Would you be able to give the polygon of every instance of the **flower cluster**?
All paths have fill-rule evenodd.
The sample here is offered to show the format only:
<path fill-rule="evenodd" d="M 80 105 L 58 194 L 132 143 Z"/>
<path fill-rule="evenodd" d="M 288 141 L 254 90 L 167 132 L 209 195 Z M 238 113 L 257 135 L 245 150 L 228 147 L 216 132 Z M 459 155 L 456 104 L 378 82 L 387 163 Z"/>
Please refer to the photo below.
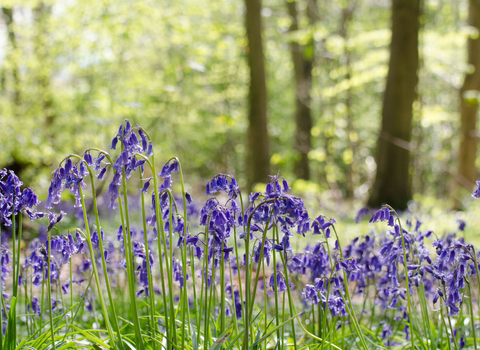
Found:
<path fill-rule="evenodd" d="M 27 187 L 21 190 L 22 183 L 12 170 L 4 169 L 0 171 L 0 223 L 6 226 L 10 226 L 12 223 L 12 216 L 24 211 L 32 220 L 43 217 L 45 213 L 37 212 L 35 208 L 40 203 L 37 196 L 31 187 Z"/>

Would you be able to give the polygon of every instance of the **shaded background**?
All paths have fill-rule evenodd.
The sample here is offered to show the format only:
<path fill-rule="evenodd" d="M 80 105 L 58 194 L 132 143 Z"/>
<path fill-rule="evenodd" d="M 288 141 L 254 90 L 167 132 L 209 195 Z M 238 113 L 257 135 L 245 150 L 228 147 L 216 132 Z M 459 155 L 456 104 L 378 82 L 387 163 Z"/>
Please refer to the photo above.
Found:
<path fill-rule="evenodd" d="M 23 1 L 1 1 L 0 44 L 0 166 L 15 170 L 23 181 L 45 196 L 52 171 L 65 155 L 72 152 L 81 153 L 87 147 L 107 148 L 118 126 L 125 117 L 148 130 L 156 143 L 156 159 L 160 164 L 175 155 L 181 159 L 192 186 L 219 172 L 235 174 L 243 188 L 266 180 L 266 175 L 279 173 L 292 181 L 296 190 L 324 194 L 339 201 L 355 199 L 377 205 L 391 199 L 375 198 L 375 192 L 384 193 L 381 186 L 392 187 L 399 198 L 396 207 L 405 208 L 409 200 L 429 201 L 433 198 L 448 200 L 449 205 L 462 208 L 476 178 L 477 112 L 480 58 L 478 39 L 479 6 L 476 1 L 448 0 L 358 0 L 352 1 L 296 0 L 233 1 L 227 0 L 138 1 Z M 392 79 L 388 94 L 387 77 L 396 67 L 398 72 Z M 381 157 L 378 152 L 379 147 L 390 153 Z M 375 181 L 376 170 L 382 168 L 386 168 Z M 395 169 L 387 163 L 394 159 Z"/>

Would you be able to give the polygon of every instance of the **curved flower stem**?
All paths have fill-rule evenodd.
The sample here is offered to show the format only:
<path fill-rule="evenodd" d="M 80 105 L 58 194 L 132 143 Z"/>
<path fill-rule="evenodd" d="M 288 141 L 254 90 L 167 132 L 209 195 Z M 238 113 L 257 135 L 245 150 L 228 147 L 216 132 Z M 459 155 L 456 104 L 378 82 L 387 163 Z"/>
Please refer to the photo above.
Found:
<path fill-rule="evenodd" d="M 146 216 L 145 203 L 144 192 L 141 191 L 142 218 L 143 223 L 144 239 L 146 260 L 148 281 L 148 286 L 150 306 L 151 328 L 152 336 L 154 339 L 156 338 L 157 328 L 155 324 L 155 303 L 153 285 L 153 276 L 151 271 L 150 258 L 150 253 L 148 241 L 147 231 Z M 153 350 L 155 350 L 156 346 L 155 341 L 152 342 Z M 140 181 L 142 181 L 142 172 L 139 172 L 140 177 Z"/>
<path fill-rule="evenodd" d="M 79 186 L 79 191 L 83 213 L 84 220 L 85 224 L 85 229 L 86 233 L 84 233 L 79 229 L 75 229 L 80 233 L 86 238 L 87 246 L 88 246 L 91 259 L 92 267 L 93 272 L 94 270 L 94 275 L 98 293 L 98 298 L 99 298 L 105 323 L 106 323 L 108 333 L 113 344 L 114 342 L 113 330 L 112 330 L 104 300 L 97 268 L 94 250 L 92 245 L 91 238 L 86 209 L 84 197 L 82 188 L 83 187 Z M 114 346 L 115 350 L 117 347 L 115 344 Z M 120 338 L 120 333 L 118 335 Z"/>
<path fill-rule="evenodd" d="M 224 248 L 224 244 L 223 241 L 220 252 L 220 329 L 219 333 L 222 335 L 226 327 L 225 312 L 225 265 L 223 252 Z"/>
<path fill-rule="evenodd" d="M 265 312 L 264 329 L 264 334 L 267 334 L 268 321 L 267 302 L 267 286 L 265 280 L 266 273 L 265 272 L 265 265 L 266 264 L 262 263 L 263 284 L 264 294 L 264 308 Z M 269 339 L 265 339 L 264 349 L 265 348 L 266 349 L 267 348 L 268 340 Z"/>
<path fill-rule="evenodd" d="M 234 247 L 236 259 L 237 269 L 238 280 L 239 292 L 241 308 L 242 312 L 242 316 L 244 323 L 245 326 L 246 324 L 246 318 L 243 300 L 243 290 L 241 280 L 241 276 L 240 261 L 238 251 L 236 230 L 236 226 L 234 226 Z M 232 292 L 233 294 L 233 289 Z"/>
<path fill-rule="evenodd" d="M 16 264 L 17 264 L 15 277 L 15 281 L 14 281 L 16 288 L 16 294 L 13 296 L 18 296 L 18 289 L 20 270 L 20 264 L 21 250 L 22 230 L 22 224 L 23 214 L 20 212 L 18 215 L 18 238 L 17 255 L 17 259 Z"/>
<path fill-rule="evenodd" d="M 251 221 L 255 212 L 263 205 L 274 202 L 277 199 L 271 199 L 263 202 L 253 209 L 248 218 L 247 224 L 247 228 L 245 234 L 245 259 L 246 281 L 246 291 L 245 320 L 245 331 L 243 349 L 247 350 L 250 338 L 249 334 L 250 326 L 250 311 L 249 313 L 251 303 L 253 303 L 253 299 L 251 299 L 250 290 L 251 279 L 250 268 L 250 251 L 249 253 L 250 235 Z M 253 311 L 253 305 L 252 308 Z"/>
<path fill-rule="evenodd" d="M 448 308 L 446 305 L 447 317 L 448 321 L 452 339 L 453 342 L 456 350 L 458 350 L 458 346 L 456 340 L 455 334 L 453 329 L 450 316 L 448 314 Z M 446 295 L 446 290 L 444 285 L 443 288 L 444 295 Z M 446 303 L 446 300 L 445 301 Z M 473 320 L 472 321 L 473 323 Z"/>
<path fill-rule="evenodd" d="M 410 291 L 408 274 L 407 263 L 407 256 L 406 252 L 404 235 L 403 230 L 400 219 L 396 211 L 390 206 L 386 204 L 386 207 L 393 211 L 396 217 L 399 227 L 401 234 L 402 247 L 403 251 L 404 269 L 406 284 L 406 289 L 408 309 L 409 319 L 409 323 L 411 330 L 411 350 L 415 349 L 414 342 L 414 333 L 413 329 L 414 327 L 411 308 L 411 304 Z"/>
<path fill-rule="evenodd" d="M 260 252 L 259 261 L 255 277 L 255 281 L 253 285 L 253 286 L 252 301 L 249 311 L 249 318 L 253 317 L 252 316 L 254 303 L 253 302 L 254 301 L 257 289 L 260 272 L 261 266 L 263 265 L 264 255 L 264 250 L 266 239 L 269 224 L 270 224 L 271 217 L 269 217 L 266 224 L 263 234 Z M 249 289 L 247 292 L 250 293 Z"/>
<path fill-rule="evenodd" d="M 197 344 L 200 344 L 200 335 L 202 319 L 203 311 L 203 299 L 205 287 L 205 277 L 204 279 L 205 272 L 204 274 L 205 268 L 205 260 L 203 257 L 202 268 L 202 276 L 201 287 L 199 305 L 198 315 L 197 326 L 197 332 L 196 336 L 197 340 Z"/>
<path fill-rule="evenodd" d="M 185 314 L 187 310 L 188 306 L 187 276 L 186 270 L 187 268 L 187 243 L 186 243 L 188 231 L 187 209 L 186 194 L 183 173 L 181 163 L 179 159 L 175 157 L 175 159 L 179 166 L 179 170 L 180 180 L 182 192 L 183 208 L 184 214 L 183 213 L 184 227 L 184 237 L 182 251 L 182 260 L 183 269 L 182 267 L 184 282 L 184 294 L 182 310 L 182 349 L 186 348 L 185 347 Z M 188 325 L 190 325 L 190 321 L 188 318 Z"/>
<path fill-rule="evenodd" d="M 101 228 L 99 218 L 94 179 L 93 172 L 90 166 L 85 161 L 85 164 L 88 170 L 91 184 L 92 194 L 92 198 L 95 217 L 99 240 L 99 247 L 102 263 L 102 267 L 104 275 L 105 283 L 106 288 L 113 320 L 113 327 L 117 335 L 118 347 L 122 350 L 124 349 L 123 342 L 121 336 L 115 304 L 112 295 L 111 288 L 109 280 L 107 267 L 104 253 L 104 249 L 103 238 L 101 234 Z M 89 225 L 85 218 L 85 226 L 88 227 Z M 79 158 L 83 161 L 81 157 L 74 155 Z M 73 285 L 70 287 L 73 288 Z"/>
<path fill-rule="evenodd" d="M 447 335 L 447 341 L 448 350 L 451 350 L 450 339 L 448 337 L 448 329 L 446 324 L 445 319 L 443 312 L 443 307 L 444 306 L 440 305 L 440 314 L 442 321 L 443 326 Z M 448 313 L 448 309 L 446 309 L 447 311 Z"/>
<path fill-rule="evenodd" d="M 207 339 L 207 320 L 208 316 L 206 312 L 208 305 L 208 254 L 209 239 L 208 230 L 210 218 L 210 214 L 205 229 L 205 244 L 203 252 L 203 258 L 202 283 L 201 299 L 200 308 L 200 314 L 204 313 L 204 349 L 208 348 Z M 198 335 L 198 340 L 200 340 L 200 331 Z M 205 302 L 203 299 L 205 293 Z M 197 340 L 197 344 L 199 343 Z"/>
<path fill-rule="evenodd" d="M 473 311 L 473 306 L 472 295 L 470 283 L 465 277 L 465 281 L 466 283 L 468 288 L 467 288 L 469 300 L 470 305 L 469 305 L 471 321 L 472 331 L 474 343 L 474 349 L 478 349 L 477 344 L 474 316 Z"/>
<path fill-rule="evenodd" d="M 170 293 L 173 293 L 173 270 L 168 268 L 168 264 L 173 265 L 173 249 L 170 243 L 169 244 L 169 261 L 167 258 L 167 248 L 165 243 L 164 246 L 165 254 L 167 266 L 167 278 L 169 282 L 169 289 Z M 169 190 L 169 218 L 168 216 L 169 224 L 169 242 L 170 242 L 173 242 L 173 215 L 174 199 L 172 194 Z M 173 295 L 171 294 L 169 299 L 170 305 L 170 310 L 172 322 L 171 323 L 171 331 L 174 336 L 174 341 L 176 345 L 176 324 L 175 326 L 176 320 L 174 310 Z M 161 224 L 163 225 L 163 221 Z"/>
<path fill-rule="evenodd" d="M 17 287 L 18 281 L 17 279 L 17 284 L 15 280 L 16 272 L 16 258 L 17 260 L 16 251 L 16 214 L 12 214 L 12 250 L 13 260 L 12 269 L 12 273 L 14 280 L 12 284 L 12 296 L 16 297 L 17 295 Z"/>
<path fill-rule="evenodd" d="M 126 259 L 127 266 L 128 282 L 130 298 L 130 302 L 133 314 L 133 321 L 135 333 L 136 344 L 141 350 L 145 349 L 142 337 L 138 312 L 135 289 L 134 263 L 133 248 L 131 239 L 130 228 L 127 187 L 126 182 L 125 168 L 123 165 L 122 170 L 122 183 L 124 202 L 124 216 L 122 208 L 120 208 L 122 216 L 122 225 Z"/>
<path fill-rule="evenodd" d="M 239 254 L 238 251 L 236 226 L 233 227 L 234 233 L 234 247 L 236 259 L 237 267 L 238 280 L 239 294 L 242 313 L 242 317 L 244 324 L 245 329 L 246 327 L 247 322 L 246 319 L 246 315 L 243 294 L 243 290 L 241 280 L 241 274 Z M 244 213 L 244 205 L 242 196 L 241 191 L 239 194 L 241 207 L 242 223 L 245 214 Z M 245 270 L 245 274 L 248 275 L 247 270 Z M 243 227 L 245 227 L 244 224 Z"/>
<path fill-rule="evenodd" d="M 38 326 L 40 330 L 43 326 L 42 325 L 42 321 L 44 317 L 44 313 L 45 295 L 45 267 L 46 266 L 42 265 L 42 277 L 43 275 L 42 282 L 42 289 L 41 300 L 42 300 L 41 304 L 41 308 L 40 317 L 38 321 Z M 2 302 L 2 307 L 4 307 L 4 306 Z M 3 303 L 3 298 L 2 297 L 2 301 Z M 4 310 L 6 310 L 5 307 Z"/>
<path fill-rule="evenodd" d="M 53 316 L 52 304 L 51 295 L 51 230 L 49 230 L 48 233 L 48 248 L 47 265 L 48 263 L 47 272 L 47 295 L 49 311 L 50 329 L 51 336 L 52 342 L 52 349 L 54 350 L 56 349 L 54 333 Z"/>
<path fill-rule="evenodd" d="M 289 285 L 288 273 L 287 268 L 285 263 L 286 261 L 283 255 L 281 254 L 280 254 L 284 267 L 284 271 L 287 271 L 287 273 L 285 273 L 285 278 L 287 286 L 287 292 L 289 296 L 290 312 L 294 311 L 292 316 L 296 315 L 296 312 L 295 307 L 291 298 L 290 283 Z M 300 326 L 308 336 L 319 341 L 328 345 L 338 350 L 342 350 L 340 348 L 334 344 L 316 336 L 308 331 L 301 322 L 300 318 L 297 316 L 297 320 Z M 293 329 L 294 344 L 294 348 L 296 348 L 296 343 L 295 330 Z"/>
<path fill-rule="evenodd" d="M 195 272 L 194 255 L 193 250 L 191 247 L 189 250 L 190 254 L 189 255 L 191 268 L 191 272 L 193 284 L 194 311 L 197 331 L 198 333 L 199 327 L 199 320 L 197 302 L 196 284 L 195 281 Z"/>
<path fill-rule="evenodd" d="M 330 333 L 329 331 L 327 334 L 327 329 L 329 328 L 328 319 L 328 309 L 330 292 L 331 280 L 333 276 L 334 272 L 334 266 L 333 261 L 331 255 L 328 239 L 325 234 L 325 231 L 324 233 L 325 237 L 325 241 L 329 258 L 329 261 L 331 269 L 331 273 L 329 278 L 328 279 L 327 287 L 326 300 L 324 308 L 324 315 L 322 323 L 322 329 L 324 330 L 324 334 L 325 334 L 324 338 L 327 338 Z M 323 350 L 324 342 L 322 342 L 320 349 Z M 331 327 L 333 328 L 334 324 L 332 319 L 332 322 Z"/>
<path fill-rule="evenodd" d="M 274 248 L 272 253 L 273 259 L 274 276 L 275 296 L 275 316 L 276 326 L 278 327 L 280 323 L 279 320 L 279 309 L 278 296 L 278 292 L 276 289 L 277 285 L 277 270 L 276 255 L 276 251 Z M 278 232 L 278 228 L 276 224 L 273 227 L 272 234 L 274 242 L 276 238 L 276 232 Z M 277 341 L 279 341 L 280 337 L 280 329 L 278 329 L 277 332 Z"/>
<path fill-rule="evenodd" d="M 473 262 L 474 260 L 475 272 L 476 272 L 475 274 L 477 282 L 477 285 L 479 296 L 477 299 L 477 304 L 479 311 L 480 309 L 480 270 L 479 270 L 477 258 L 475 249 L 472 244 L 471 248 L 473 252 L 472 256 Z"/>
<path fill-rule="evenodd" d="M 350 318 L 351 318 L 360 341 L 360 343 L 364 350 L 369 350 L 367 345 L 362 331 L 361 330 L 357 320 L 351 299 L 348 286 L 348 281 L 345 269 L 342 269 L 343 271 L 345 287 L 345 293 L 347 297 L 349 306 L 347 306 L 350 312 Z M 332 227 L 336 237 L 339 249 L 341 259 L 343 260 L 343 253 L 338 235 L 336 229 L 333 224 Z"/>
<path fill-rule="evenodd" d="M 290 315 L 293 317 L 296 313 L 294 304 L 291 293 L 289 277 L 288 270 L 288 268 L 286 264 L 287 260 L 287 253 L 284 249 L 284 254 L 279 254 L 282 258 L 282 262 L 283 264 L 285 281 L 287 286 L 287 291 L 289 302 L 289 307 Z M 297 350 L 296 332 L 295 327 L 294 319 L 293 318 L 291 322 L 292 330 L 292 334 L 294 345 L 294 349 Z"/>
<path fill-rule="evenodd" d="M 212 239 L 212 249 L 213 253 L 212 258 L 212 273 L 210 287 L 210 297 L 207 296 L 208 292 L 208 281 L 207 279 L 206 305 L 206 313 L 205 320 L 206 318 L 205 327 L 205 331 L 204 335 L 205 339 L 205 349 L 210 348 L 210 313 L 212 302 L 214 296 L 213 292 L 215 288 L 215 261 L 214 263 L 215 255 L 215 239 Z M 208 270 L 208 264 L 207 266 L 207 272 Z M 208 262 L 208 255 L 207 260 Z M 207 304 L 208 300 L 208 306 Z"/>
<path fill-rule="evenodd" d="M 76 154 L 70 154 L 61 161 L 60 166 L 67 158 L 75 158 L 86 165 L 88 171 L 91 184 L 93 205 L 95 217 L 99 240 L 99 246 L 102 263 L 102 267 L 105 279 L 105 284 L 107 291 L 111 311 L 113 319 L 113 327 L 117 335 L 118 347 L 122 350 L 124 349 L 124 347 L 119 326 L 117 313 L 112 295 L 111 288 L 108 276 L 108 272 L 104 252 L 103 238 L 101 234 L 101 228 L 99 218 L 95 186 L 93 171 L 88 163 L 80 156 Z M 85 151 L 84 154 L 91 150 L 99 151 L 101 153 L 105 154 L 108 160 L 113 163 L 109 154 L 103 150 L 92 148 Z M 82 207 L 84 211 L 87 210 L 83 201 L 83 194 L 80 184 L 79 188 L 82 198 Z M 85 226 L 89 227 L 87 216 L 84 215 Z M 73 288 L 73 282 L 71 279 L 71 288 Z"/>
<path fill-rule="evenodd" d="M 70 285 L 70 305 L 72 309 L 71 314 L 71 323 L 69 324 L 69 328 L 73 323 L 74 319 L 73 300 L 73 273 L 72 260 L 70 256 L 69 261 L 69 267 Z M 116 336 L 120 336 L 119 332 Z M 68 327 L 67 330 L 66 335 L 68 331 Z"/>
<path fill-rule="evenodd" d="M 159 260 L 161 280 L 162 292 L 165 315 L 165 324 L 167 340 L 167 349 L 170 350 L 172 347 L 172 341 L 175 346 L 176 344 L 176 330 L 173 303 L 173 286 L 171 270 L 169 267 L 168 254 L 166 243 L 162 212 L 160 204 L 159 192 L 157 176 L 155 169 L 155 164 L 154 155 L 152 155 L 150 160 L 142 155 L 149 165 L 153 175 L 154 188 L 155 208 L 156 222 L 158 238 L 157 242 L 159 254 Z M 170 304 L 170 308 L 168 308 L 167 299 L 167 292 L 165 285 L 162 250 L 162 243 L 165 254 L 165 262 L 167 274 L 168 290 L 168 295 Z M 168 317 L 168 309 L 170 309 L 170 314 Z M 171 328 L 170 330 L 169 323 L 170 323 Z M 171 211 L 171 205 L 170 207 L 170 213 Z"/>
<path fill-rule="evenodd" d="M 234 335 L 237 335 L 238 333 L 238 327 L 236 310 L 235 305 L 233 287 L 233 274 L 231 266 L 231 262 L 230 261 L 228 262 L 230 282 L 232 301 L 232 316 L 233 320 L 232 320 L 234 327 L 235 332 Z M 237 342 L 237 346 L 239 345 Z"/>

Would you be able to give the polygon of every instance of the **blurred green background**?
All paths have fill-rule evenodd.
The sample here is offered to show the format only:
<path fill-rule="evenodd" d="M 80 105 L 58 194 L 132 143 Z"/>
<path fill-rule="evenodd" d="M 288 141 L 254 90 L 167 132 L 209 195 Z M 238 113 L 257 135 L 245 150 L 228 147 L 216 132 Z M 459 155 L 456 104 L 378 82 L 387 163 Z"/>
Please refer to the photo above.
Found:
<path fill-rule="evenodd" d="M 51 172 L 65 155 L 72 152 L 80 153 L 87 147 L 107 148 L 122 119 L 127 118 L 148 130 L 155 141 L 156 159 L 160 164 L 172 156 L 180 157 L 192 187 L 219 172 L 235 174 L 243 187 L 246 183 L 245 165 L 247 141 L 249 70 L 246 51 L 245 4 L 239 0 L 93 1 L 89 0 L 39 1 L 1 1 L 2 13 L 0 24 L 0 166 L 14 169 L 26 183 L 45 196 Z M 313 50 L 303 52 L 313 56 L 311 100 L 312 142 L 308 155 L 311 174 L 309 180 L 297 180 L 294 185 L 299 192 L 323 193 L 335 201 L 355 199 L 365 203 L 375 178 L 377 138 L 381 124 L 382 98 L 386 83 L 391 33 L 391 2 L 385 0 L 317 1 L 319 19 L 313 24 L 307 19 L 307 1 L 297 0 L 298 30 L 291 31 L 292 20 L 284 0 L 263 0 L 261 12 L 268 104 L 267 111 L 271 173 L 279 173 L 294 182 L 294 166 L 299 156 L 294 150 L 295 118 L 295 83 L 290 43 L 295 42 L 302 46 L 313 43 Z M 467 69 L 467 38 L 478 38 L 478 31 L 467 25 L 468 0 L 423 0 L 420 5 L 419 60 L 418 83 L 413 111 L 410 170 L 414 198 L 428 204 L 435 198 L 450 201 L 460 139 L 459 92 Z M 470 197 L 465 189 L 462 198 Z"/>

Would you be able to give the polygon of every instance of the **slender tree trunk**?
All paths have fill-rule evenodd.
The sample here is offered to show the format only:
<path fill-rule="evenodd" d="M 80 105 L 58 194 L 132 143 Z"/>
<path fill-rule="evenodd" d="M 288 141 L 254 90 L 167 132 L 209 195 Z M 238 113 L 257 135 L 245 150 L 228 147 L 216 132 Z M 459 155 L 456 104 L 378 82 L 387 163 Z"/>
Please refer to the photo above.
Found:
<path fill-rule="evenodd" d="M 478 134 L 476 129 L 480 88 L 480 38 L 477 36 L 476 38 L 468 37 L 468 63 L 472 70 L 465 75 L 464 83 L 460 91 L 460 111 L 461 117 L 460 136 L 461 138 L 458 159 L 458 175 L 457 180 L 471 191 L 477 179 L 477 170 L 475 164 L 477 153 Z M 480 31 L 480 1 L 476 0 L 469 0 L 469 11 L 468 24 Z"/>
<path fill-rule="evenodd" d="M 300 45 L 294 38 L 290 42 L 290 47 L 294 66 L 296 107 L 295 114 L 296 129 L 295 134 L 295 150 L 298 156 L 294 169 L 294 173 L 298 178 L 308 180 L 310 179 L 310 171 L 308 155 L 311 149 L 311 133 L 312 125 L 311 104 L 312 70 L 314 66 L 315 50 L 313 34 L 306 45 Z M 288 31 L 293 35 L 299 30 L 299 15 L 296 6 L 296 2 L 287 0 L 286 4 L 292 23 Z M 319 17 L 316 0 L 306 0 L 307 4 L 307 15 L 311 26 L 317 22 Z"/>
<path fill-rule="evenodd" d="M 349 84 L 349 86 L 346 92 L 345 105 L 346 106 L 347 132 L 348 146 L 352 153 L 351 161 L 347 165 L 347 197 L 349 198 L 353 197 L 354 191 L 354 171 L 355 173 L 354 165 L 357 141 L 352 141 L 352 134 L 355 129 L 353 119 L 352 107 L 353 105 L 353 90 Z M 348 4 L 348 6 L 342 9 L 342 22 L 340 32 L 340 34 L 344 40 L 345 44 L 344 50 L 345 60 L 346 61 L 345 66 L 347 71 L 345 79 L 350 82 L 352 77 L 351 54 L 350 50 L 348 47 L 347 43 L 349 36 L 349 31 L 348 31 L 350 23 L 353 17 L 353 14 L 357 5 L 357 1 L 353 1 Z"/>
<path fill-rule="evenodd" d="M 2 10 L 8 34 L 8 38 L 10 42 L 11 48 L 11 53 L 7 55 L 7 59 L 9 62 L 11 69 L 12 82 L 11 86 L 12 106 L 13 113 L 16 118 L 20 115 L 19 110 L 21 102 L 20 84 L 19 79 L 18 58 L 17 45 L 15 32 L 14 28 L 13 13 L 13 8 L 2 7 Z"/>
<path fill-rule="evenodd" d="M 37 79 L 41 100 L 41 104 L 45 120 L 46 135 L 47 135 L 52 147 L 54 146 L 55 140 L 53 131 L 51 129 L 55 119 L 54 100 L 50 82 L 51 76 L 52 65 L 49 60 L 48 47 L 46 40 L 48 37 L 48 23 L 51 7 L 41 2 L 35 10 L 35 14 L 37 27 L 37 33 L 35 39 L 35 52 L 39 62 L 42 62 L 37 73 Z"/>
<path fill-rule="evenodd" d="M 418 79 L 417 73 L 419 61 L 418 48 L 419 20 L 419 0 L 392 0 L 392 36 L 390 48 L 390 60 L 386 88 L 383 101 L 382 124 L 378 142 L 377 167 L 376 178 L 368 204 L 373 207 L 378 207 L 383 204 L 387 203 L 398 209 L 405 209 L 412 195 L 409 170 L 410 164 L 410 150 L 412 115 L 412 106 L 415 98 Z"/>
<path fill-rule="evenodd" d="M 247 180 L 249 188 L 257 182 L 266 182 L 270 173 L 270 167 L 269 144 L 267 126 L 267 100 L 266 79 L 262 41 L 261 4 L 260 0 L 245 0 L 246 8 L 246 29 L 248 41 L 247 53 L 250 72 L 249 101 L 249 118 L 247 150 Z"/>

